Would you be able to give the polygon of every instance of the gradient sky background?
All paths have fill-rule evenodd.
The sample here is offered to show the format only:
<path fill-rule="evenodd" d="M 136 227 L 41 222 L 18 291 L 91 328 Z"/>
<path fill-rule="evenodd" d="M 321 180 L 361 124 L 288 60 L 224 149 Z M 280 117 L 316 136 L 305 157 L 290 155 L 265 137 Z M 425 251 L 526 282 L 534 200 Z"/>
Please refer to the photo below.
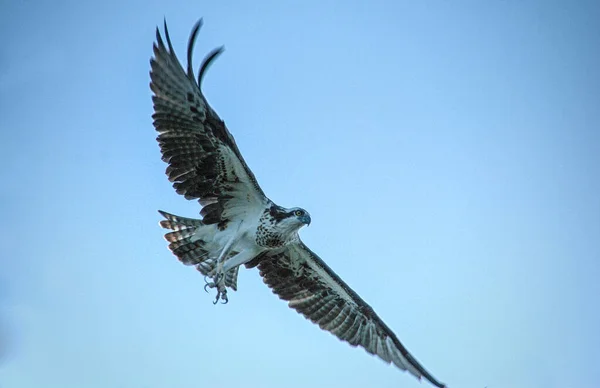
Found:
<path fill-rule="evenodd" d="M 361 2 L 125 1 L 81 2 L 1 1 L 0 116 L 2 143 L 0 206 L 3 217 L 0 264 L 0 327 L 3 361 L 0 367 L 0 388 L 212 387 L 424 387 L 428 386 L 319 330 L 276 298 L 253 270 L 244 270 L 228 305 L 212 306 L 214 294 L 204 294 L 201 274 L 180 264 L 167 250 L 157 208 L 190 217 L 198 214 L 198 204 L 179 197 L 167 182 L 151 122 L 152 106 L 148 72 L 155 27 L 166 15 L 177 54 L 184 54 L 191 26 L 201 16 L 206 20 L 196 48 L 196 65 L 211 48 L 224 44 L 226 49 L 205 78 L 206 97 L 228 125 L 265 192 L 282 206 L 302 206 L 311 212 L 313 224 L 301 233 L 303 240 L 370 304 L 425 367 L 451 388 L 598 387 L 600 375 L 600 7 L 595 1 L 365 1 Z"/>

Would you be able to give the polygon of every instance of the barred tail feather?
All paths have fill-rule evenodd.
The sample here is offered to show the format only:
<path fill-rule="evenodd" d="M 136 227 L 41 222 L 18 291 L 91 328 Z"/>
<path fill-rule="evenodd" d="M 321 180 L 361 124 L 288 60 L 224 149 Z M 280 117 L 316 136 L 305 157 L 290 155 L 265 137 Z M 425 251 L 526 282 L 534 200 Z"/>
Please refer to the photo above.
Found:
<path fill-rule="evenodd" d="M 202 226 L 202 221 L 200 220 L 176 216 L 172 214 L 162 211 L 158 211 L 166 220 L 160 221 L 160 226 L 166 229 L 174 230 L 172 232 L 166 233 L 164 237 L 170 243 L 168 247 L 178 258 L 184 265 L 198 265 L 208 257 L 208 252 L 204 248 L 205 242 L 201 240 L 191 240 L 198 228 Z"/>
<path fill-rule="evenodd" d="M 179 230 L 186 229 L 189 227 L 197 227 L 202 225 L 202 221 L 198 219 L 195 219 L 178 216 L 159 210 L 159 213 L 167 220 L 163 220 L 159 223 L 163 228 L 175 230 Z"/>
<path fill-rule="evenodd" d="M 203 224 L 202 220 L 178 216 L 159 210 L 159 213 L 166 219 L 160 221 L 161 228 L 172 230 L 172 232 L 166 233 L 164 237 L 169 243 L 168 247 L 171 251 L 183 264 L 196 266 L 197 270 L 204 275 L 208 275 L 212 272 L 216 265 L 216 258 L 210 257 L 209 252 L 206 248 L 206 241 L 197 238 L 193 239 L 199 229 L 212 226 Z M 225 285 L 237 291 L 237 282 L 238 268 L 236 267 L 225 274 Z"/>

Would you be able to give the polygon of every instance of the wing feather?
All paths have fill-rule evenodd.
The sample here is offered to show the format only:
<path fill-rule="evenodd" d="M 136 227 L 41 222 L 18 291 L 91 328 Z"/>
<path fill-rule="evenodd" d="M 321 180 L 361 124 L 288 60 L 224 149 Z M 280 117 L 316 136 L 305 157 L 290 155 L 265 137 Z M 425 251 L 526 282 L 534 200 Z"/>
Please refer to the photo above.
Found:
<path fill-rule="evenodd" d="M 257 266 L 264 281 L 280 298 L 288 301 L 288 305 L 323 329 L 354 346 L 361 346 L 369 353 L 376 355 L 388 363 L 392 363 L 402 370 L 407 370 L 417 378 L 424 377 L 437 387 L 445 386 L 435 379 L 408 351 L 389 328 L 379 317 L 368 304 L 345 283 L 314 253 L 300 241 L 284 248 L 262 254 L 247 265 L 249 267 Z"/>
<path fill-rule="evenodd" d="M 174 51 L 165 20 L 164 29 L 165 43 L 159 30 L 156 31 L 156 41 L 153 47 L 154 55 L 151 61 L 151 82 L 150 87 L 154 94 L 152 98 L 154 107 L 153 119 L 155 128 L 159 134 L 157 138 L 162 154 L 162 160 L 168 164 L 166 173 L 176 191 L 187 199 L 197 199 L 203 208 L 202 213 L 204 224 L 216 224 L 224 228 L 232 217 L 247 217 L 248 213 L 261 211 L 269 202 L 243 158 L 231 134 L 223 122 L 207 102 L 201 90 L 201 82 L 209 66 L 224 49 L 221 47 L 211 51 L 201 64 L 197 80 L 194 75 L 192 61 L 193 47 L 202 24 L 200 19 L 194 26 L 190 35 L 187 50 L 187 70 L 183 68 Z"/>

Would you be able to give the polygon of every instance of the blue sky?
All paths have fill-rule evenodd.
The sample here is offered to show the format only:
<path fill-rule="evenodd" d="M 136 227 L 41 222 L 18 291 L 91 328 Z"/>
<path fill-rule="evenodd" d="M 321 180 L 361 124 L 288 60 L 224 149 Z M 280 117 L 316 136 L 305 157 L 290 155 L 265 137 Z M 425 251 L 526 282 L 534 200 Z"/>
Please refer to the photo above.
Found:
<path fill-rule="evenodd" d="M 0 200 L 4 222 L 0 268 L 0 387 L 308 387 L 423 387 L 428 386 L 323 332 L 290 309 L 264 285 L 255 270 L 244 270 L 227 306 L 214 306 L 199 273 L 180 264 L 165 247 L 157 208 L 185 216 L 197 215 L 198 205 L 177 195 L 166 179 L 152 125 L 148 70 L 155 28 L 166 15 L 175 49 L 182 56 L 192 24 L 201 16 L 206 21 L 196 46 L 196 62 L 213 47 L 225 44 L 226 50 L 204 78 L 206 97 L 228 125 L 265 192 L 280 205 L 306 207 L 314 222 L 300 234 L 306 242 L 377 311 L 421 363 L 449 387 L 596 387 L 600 378 L 600 309 L 600 73 L 600 8 L 595 2 L 521 1 L 207 2 L 109 1 L 93 2 L 2 2 L 0 69 L 0 127 L 3 131 Z"/>

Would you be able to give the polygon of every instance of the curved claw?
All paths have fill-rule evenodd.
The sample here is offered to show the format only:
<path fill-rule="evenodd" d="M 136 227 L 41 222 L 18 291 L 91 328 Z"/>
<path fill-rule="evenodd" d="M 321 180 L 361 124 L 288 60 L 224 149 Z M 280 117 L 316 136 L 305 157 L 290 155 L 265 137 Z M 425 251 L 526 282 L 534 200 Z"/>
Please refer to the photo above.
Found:
<path fill-rule="evenodd" d="M 213 303 L 215 305 L 216 305 L 220 299 L 225 302 L 222 303 L 224 304 L 228 303 L 227 293 L 226 289 L 222 289 L 224 290 L 219 290 L 218 289 L 216 298 Z"/>
<path fill-rule="evenodd" d="M 207 288 L 213 288 L 215 287 L 215 283 L 214 282 L 210 282 L 207 280 L 208 276 L 206 274 L 204 277 L 205 284 L 204 289 L 204 291 L 208 293 L 209 292 Z"/>
<path fill-rule="evenodd" d="M 204 287 L 205 292 L 209 292 L 207 288 L 217 288 L 217 294 L 215 299 L 212 303 L 216 305 L 221 299 L 223 304 L 228 303 L 227 292 L 226 287 L 222 281 L 224 278 L 224 274 L 218 273 L 211 279 L 214 281 L 210 282 L 207 280 L 210 276 L 205 275 L 204 279 L 206 283 Z"/>

